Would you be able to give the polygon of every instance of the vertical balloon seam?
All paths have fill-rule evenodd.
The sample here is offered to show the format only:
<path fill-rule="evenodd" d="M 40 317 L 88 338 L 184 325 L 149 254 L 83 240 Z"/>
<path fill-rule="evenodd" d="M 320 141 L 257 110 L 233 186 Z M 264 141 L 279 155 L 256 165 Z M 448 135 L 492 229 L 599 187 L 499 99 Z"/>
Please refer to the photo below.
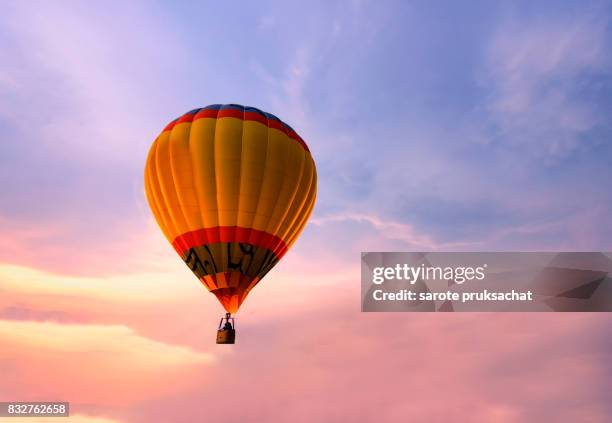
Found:
<path fill-rule="evenodd" d="M 238 177 L 230 180 L 226 185 L 232 188 L 231 192 L 237 192 L 238 195 L 228 196 L 230 211 L 234 216 L 233 224 L 226 228 L 225 230 L 231 234 L 229 239 L 231 240 L 235 239 L 236 233 L 236 229 L 239 211 L 239 195 L 241 184 L 240 176 L 241 172 L 240 160 L 242 159 L 243 139 L 243 131 L 244 107 L 243 109 L 241 118 L 235 117 L 237 118 L 229 118 L 227 122 L 233 122 L 233 119 L 236 119 L 239 123 L 238 127 L 241 133 L 239 138 L 241 140 L 235 145 L 238 145 L 240 150 L 239 155 L 239 161 L 238 166 L 232 165 L 233 171 L 237 166 Z M 234 285 L 236 277 L 231 269 L 227 278 L 227 284 L 228 288 L 236 288 Z M 228 263 L 232 253 L 231 249 L 233 248 L 230 241 L 226 247 L 228 258 Z M 232 176 L 236 176 L 233 173 L 232 171 Z M 232 139 L 235 139 L 232 134 Z"/>
<path fill-rule="evenodd" d="M 288 242 L 294 232 L 297 225 L 300 225 L 301 221 L 300 217 L 301 217 L 305 208 L 309 207 L 309 195 L 311 186 L 313 172 L 315 171 L 313 163 L 310 157 L 309 158 L 309 153 L 304 153 L 307 155 L 306 160 L 308 167 L 308 173 L 304 175 L 303 181 L 304 187 L 303 196 L 300 200 L 296 209 L 291 215 L 293 216 L 291 220 L 286 227 L 285 231 L 282 235 L 284 239 Z"/>
<path fill-rule="evenodd" d="M 243 169 L 243 166 L 248 166 L 247 160 L 244 156 L 248 148 L 257 149 L 256 139 L 245 139 L 246 127 L 246 106 L 243 109 L 242 134 L 242 148 L 241 152 L 240 175 L 239 201 L 238 208 L 240 210 L 243 197 L 243 189 L 245 189 L 242 184 L 243 178 L 243 170 L 248 173 L 248 169 Z M 244 286 L 247 285 L 250 278 L 247 274 L 241 274 L 241 276 L 238 285 L 238 291 L 239 295 L 238 302 L 239 307 L 244 299 L 243 295 L 244 293 Z M 253 222 L 255 218 L 255 212 L 250 219 L 250 224 L 242 227 L 250 228 L 246 239 L 249 240 L 252 232 Z M 238 214 L 235 231 L 238 231 L 239 216 Z M 257 133 L 252 133 L 251 137 L 257 137 Z M 245 143 L 250 143 L 249 147 L 245 147 Z M 254 194 L 249 192 L 248 194 Z"/>
<path fill-rule="evenodd" d="M 309 205 L 300 211 L 301 217 L 297 223 L 292 227 L 290 235 L 288 237 L 287 242 L 289 246 L 288 249 L 290 249 L 299 236 L 301 232 L 302 232 L 306 225 L 305 224 L 313 208 L 313 206 L 309 204 Z"/>
<path fill-rule="evenodd" d="M 217 132 L 217 116 L 219 113 L 219 108 L 212 108 L 210 113 L 215 115 L 213 116 L 206 116 L 201 119 L 210 119 L 212 126 L 206 136 L 194 140 L 201 145 L 206 142 L 209 142 L 212 153 L 212 165 L 210 169 L 212 172 L 212 183 L 205 181 L 199 181 L 203 187 L 214 188 L 214 195 L 210 195 L 209 198 L 215 200 L 214 209 L 217 216 L 217 224 L 210 227 L 211 231 L 217 232 L 217 237 L 221 238 L 221 232 L 219 228 L 221 224 L 219 221 L 220 217 L 219 208 L 219 193 L 217 189 L 217 169 L 214 158 L 215 152 L 215 136 Z M 211 276 L 215 289 L 219 288 L 216 274 Z M 204 153 L 203 148 L 199 153 Z M 207 138 L 210 136 L 210 140 Z"/>
<path fill-rule="evenodd" d="M 159 217 L 156 216 L 156 220 L 164 235 L 168 240 L 171 236 L 170 231 L 165 221 L 165 217 L 159 209 L 158 203 L 154 196 L 153 188 L 151 186 L 151 182 L 148 182 L 149 186 L 149 194 L 146 195 L 149 197 L 149 202 L 152 208 L 155 208 Z M 147 172 L 147 180 L 151 180 L 150 172 Z M 154 214 L 155 216 L 155 211 Z"/>
<path fill-rule="evenodd" d="M 270 224 L 273 220 L 274 215 L 274 211 L 278 208 L 281 199 L 280 197 L 283 191 L 282 189 L 284 184 L 287 181 L 283 178 L 274 200 L 274 205 L 272 206 L 270 215 L 265 223 L 262 227 L 263 231 L 271 235 L 275 234 L 269 230 Z M 286 155 L 282 161 L 283 163 L 283 174 L 285 174 L 287 170 L 289 154 L 289 149 L 287 141 L 290 141 L 285 131 L 284 135 L 283 133 L 284 138 L 282 142 L 285 149 L 285 153 Z M 274 245 L 273 250 L 277 249 L 279 245 Z"/>
<path fill-rule="evenodd" d="M 193 123 L 189 122 L 181 139 L 181 152 L 182 156 L 181 165 L 185 167 L 183 174 L 183 183 L 188 184 L 190 192 L 189 195 L 184 198 L 187 202 L 184 206 L 189 216 L 189 227 L 194 228 L 203 227 L 203 222 L 201 217 L 199 197 L 195 187 L 193 175 L 193 168 L 191 160 L 190 147 L 190 136 Z M 179 172 L 182 169 L 178 169 Z"/>
<path fill-rule="evenodd" d="M 306 187 L 303 193 L 302 198 L 298 198 L 292 213 L 293 217 L 290 222 L 288 222 L 282 234 L 278 234 L 288 245 L 287 241 L 290 237 L 294 227 L 303 208 L 305 207 L 308 200 L 309 186 L 310 182 L 306 182 L 310 180 L 304 177 L 303 176 L 298 189 L 300 193 L 303 185 Z M 311 166 L 309 178 L 313 177 L 312 176 L 313 166 Z M 311 163 L 307 160 L 309 164 Z"/>
<path fill-rule="evenodd" d="M 311 172 L 308 184 L 308 189 L 306 193 L 304 201 L 299 210 L 286 235 L 288 247 L 289 249 L 300 232 L 304 227 L 307 219 L 310 213 L 309 209 L 314 206 L 314 199 L 316 196 L 316 186 L 313 190 L 313 181 L 316 177 L 316 168 L 313 160 L 312 162 Z M 314 196 L 310 196 L 314 193 Z"/>
<path fill-rule="evenodd" d="M 174 153 L 174 146 L 176 138 L 180 139 L 181 131 L 184 130 L 184 125 L 189 123 L 183 123 L 174 126 L 170 132 L 168 139 L 166 148 L 167 160 L 167 164 L 170 169 L 169 176 L 170 188 L 168 191 L 172 193 L 174 199 L 176 199 L 176 207 L 173 207 L 176 218 L 179 234 L 189 227 L 189 223 L 184 208 L 184 204 L 181 197 L 182 197 L 181 191 L 178 187 L 178 182 L 174 170 L 174 164 L 175 160 Z"/>
<path fill-rule="evenodd" d="M 313 211 L 316 203 L 317 191 L 317 180 L 318 176 L 316 170 L 313 160 L 313 169 L 309 192 L 307 197 L 308 199 L 308 207 L 304 211 L 301 221 L 300 227 L 293 233 L 292 237 L 289 241 L 292 246 L 295 243 L 302 231 L 305 229 L 306 223 Z"/>
<path fill-rule="evenodd" d="M 274 233 L 270 232 L 269 228 L 274 216 L 274 212 L 279 206 L 280 196 L 282 192 L 283 183 L 281 183 L 276 192 L 274 198 L 274 203 L 270 210 L 270 214 L 262 225 L 262 231 L 267 234 L 274 236 Z M 282 144 L 284 151 L 285 156 L 282 161 L 283 163 L 283 170 L 285 173 L 288 165 L 289 149 L 286 142 L 289 141 L 286 130 L 277 128 L 273 125 L 271 128 L 269 125 L 267 129 L 268 133 L 268 139 L 270 139 L 270 134 L 274 134 L 274 130 L 280 131 L 279 132 L 282 140 Z M 275 250 L 278 245 L 278 240 L 277 243 L 272 246 L 272 250 Z M 269 165 L 270 160 L 271 159 L 267 158 L 267 167 L 271 167 Z"/>
<path fill-rule="evenodd" d="M 286 214 L 289 206 L 293 200 L 293 196 L 289 195 L 285 200 L 285 204 L 280 204 L 281 196 L 287 191 L 286 187 L 288 187 L 289 181 L 287 176 L 289 172 L 289 164 L 292 152 L 293 142 L 285 131 L 284 140 L 287 155 L 284 164 L 282 177 L 283 181 L 280 188 L 276 202 L 272 210 L 272 214 L 266 225 L 266 232 L 272 235 L 276 235 L 278 229 L 282 224 L 283 218 Z M 277 219 L 278 223 L 274 224 L 274 215 L 281 205 L 283 210 L 282 215 Z M 278 245 L 276 245 L 274 250 L 278 249 Z"/>
<path fill-rule="evenodd" d="M 248 225 L 244 226 L 249 232 L 245 235 L 245 239 L 250 242 L 252 238 L 253 234 L 253 228 L 256 216 L 257 208 L 257 204 L 256 204 Z M 264 156 L 267 155 L 267 142 L 263 143 L 256 143 L 254 139 L 250 141 L 253 145 L 254 149 L 253 151 L 256 151 L 256 147 L 263 145 L 265 148 L 265 152 Z M 260 197 L 262 184 L 258 184 L 255 188 L 255 192 L 250 194 L 257 194 L 253 196 L 259 199 Z M 257 175 L 261 177 L 262 182 L 264 178 L 265 166 L 260 166 L 261 172 Z M 260 122 L 258 122 L 260 125 L 265 126 Z M 243 125 L 247 125 L 244 122 Z M 266 129 L 267 132 L 267 126 Z"/>
<path fill-rule="evenodd" d="M 185 122 L 175 126 L 171 132 L 168 144 L 168 154 L 173 186 L 182 218 L 183 224 L 186 229 L 195 227 L 191 221 L 188 213 L 186 209 L 187 205 L 183 193 L 184 189 L 180 189 L 180 179 L 177 172 L 178 172 L 177 158 L 175 154 L 182 148 L 182 142 L 185 136 L 189 131 L 191 126 L 191 122 Z"/>
<path fill-rule="evenodd" d="M 194 148 L 193 144 L 197 143 L 194 140 L 196 131 L 192 130 L 194 129 L 195 120 L 191 125 L 187 141 L 187 150 L 189 154 L 189 159 L 191 167 L 191 177 L 196 200 L 198 204 L 198 211 L 202 225 L 201 227 L 205 228 L 207 224 L 206 221 L 206 214 L 203 209 L 202 204 L 202 198 L 200 197 L 201 181 L 195 176 L 196 170 L 196 155 L 191 153 Z"/>
<path fill-rule="evenodd" d="M 215 182 L 210 186 L 214 186 L 215 193 L 214 197 L 215 201 L 215 209 L 217 216 L 217 228 L 220 228 L 221 223 L 220 222 L 219 204 L 218 197 L 219 195 L 216 182 L 218 177 L 215 158 L 216 142 L 216 136 L 218 119 L 217 118 L 219 109 L 215 109 L 215 117 L 211 119 L 213 123 L 211 144 L 212 150 L 212 156 L 213 158 L 212 162 L 213 164 L 212 169 L 214 176 Z M 220 229 L 216 229 L 219 238 L 220 240 Z"/>
<path fill-rule="evenodd" d="M 159 226 L 160 226 L 165 237 L 168 239 L 172 237 L 170 225 L 168 222 L 167 213 L 163 208 L 160 200 L 161 192 L 161 188 L 157 186 L 155 163 L 155 155 L 159 137 L 158 137 L 151 147 L 150 152 L 146 175 L 148 178 L 150 191 L 153 197 L 154 203 L 159 213 L 162 223 L 158 222 Z"/>
<path fill-rule="evenodd" d="M 243 164 L 244 163 L 243 159 L 245 152 L 245 128 L 246 110 L 245 106 L 242 106 L 242 120 L 240 123 L 241 132 L 240 143 L 240 162 L 238 168 L 238 192 L 236 208 L 236 221 L 234 226 L 232 229 L 233 235 L 232 239 L 237 239 L 238 224 L 239 220 L 241 197 L 243 186 L 242 182 Z M 235 288 L 238 295 L 237 302 L 240 306 L 240 286 L 243 280 L 244 275 L 238 271 L 239 275 L 237 279 Z M 230 243 L 227 248 L 235 249 L 236 247 Z"/>
<path fill-rule="evenodd" d="M 173 205 L 171 200 L 174 188 L 174 182 L 172 179 L 170 187 L 167 175 L 167 172 L 160 172 L 162 158 L 162 154 L 160 152 L 164 147 L 169 148 L 166 146 L 161 145 L 165 143 L 170 144 L 170 133 L 168 133 L 166 137 L 158 143 L 156 151 L 156 166 L 158 178 L 160 185 L 163 201 L 168 211 L 173 229 L 173 232 L 177 234 L 181 232 L 178 216 L 176 209 Z M 166 177 L 162 176 L 166 174 Z"/>
<path fill-rule="evenodd" d="M 316 185 L 315 188 L 310 190 L 308 194 L 309 203 L 304 214 L 300 224 L 293 233 L 289 240 L 288 239 L 289 249 L 296 242 L 299 236 L 306 226 L 306 223 L 311 214 L 314 209 L 317 192 L 316 194 Z M 312 193 L 312 198 L 310 197 Z M 316 175 L 316 173 L 313 174 Z"/>
<path fill-rule="evenodd" d="M 283 225 L 283 222 L 286 218 L 294 204 L 296 200 L 300 185 L 304 177 L 304 169 L 307 157 L 306 156 L 306 151 L 302 149 L 302 157 L 300 169 L 300 173 L 295 188 L 291 197 L 280 220 L 279 224 L 273 233 L 276 236 L 282 240 L 286 243 L 286 241 L 281 233 L 281 229 Z"/>
<path fill-rule="evenodd" d="M 161 210 L 161 208 L 157 199 L 157 195 L 155 191 L 154 183 L 152 182 L 151 167 L 155 144 L 157 143 L 157 137 L 153 144 L 149 150 L 149 152 L 145 169 L 145 191 L 149 202 L 153 211 L 154 216 L 164 235 L 167 239 L 171 237 L 165 217 Z"/>
<path fill-rule="evenodd" d="M 269 168 L 270 146 L 270 133 L 269 120 L 267 116 L 266 117 L 268 123 L 266 133 L 266 154 L 263 167 L 264 169 L 261 188 L 260 195 L 257 200 L 254 223 L 257 221 L 257 217 L 262 207 L 262 199 L 261 192 L 263 191 L 265 182 L 267 178 L 269 172 Z M 262 230 L 255 233 L 255 236 L 253 244 L 256 245 L 262 245 L 262 239 L 264 232 L 264 225 L 262 225 Z"/>
<path fill-rule="evenodd" d="M 245 141 L 244 134 L 245 136 L 245 129 L 244 124 L 246 115 L 245 114 L 245 108 L 246 107 L 242 106 L 243 110 L 243 117 L 240 123 L 241 132 L 240 151 L 240 162 L 238 167 L 237 192 L 238 194 L 236 200 L 236 220 L 234 225 L 232 229 L 233 237 L 230 239 L 237 239 L 236 235 L 238 228 L 238 222 L 240 210 L 240 204 L 241 200 L 240 196 L 242 191 L 242 171 L 243 157 L 245 149 L 244 145 Z M 236 288 L 238 288 L 242 279 L 242 274 L 236 283 Z M 228 247 L 229 248 L 236 248 L 234 247 Z"/>
<path fill-rule="evenodd" d="M 216 229 L 218 233 L 218 239 L 222 240 L 222 227 L 224 226 L 222 223 L 221 208 L 223 204 L 222 199 L 225 192 L 222 188 L 223 173 L 220 169 L 221 163 L 221 159 L 218 154 L 218 150 L 222 147 L 221 143 L 220 130 L 221 126 L 220 124 L 219 114 L 223 106 L 222 106 L 216 111 L 215 124 L 215 129 L 213 141 L 213 151 L 215 174 L 215 181 L 217 206 L 216 210 L 218 218 L 218 225 Z M 217 287 L 219 288 L 228 287 L 224 277 L 223 276 L 217 283 Z M 221 259 L 223 263 L 227 263 L 227 253 L 225 249 L 221 247 Z M 219 286 L 220 283 L 225 286 Z"/>
<path fill-rule="evenodd" d="M 165 207 L 166 213 L 168 217 L 169 231 L 173 236 L 179 232 L 177 227 L 175 223 L 176 219 L 175 219 L 170 206 L 164 187 L 163 179 L 160 174 L 159 153 L 160 145 L 162 141 L 161 135 L 155 146 L 154 160 L 155 178 L 156 183 L 159 188 L 159 192 L 161 195 L 161 201 Z M 169 137 L 169 134 L 164 135 Z"/>

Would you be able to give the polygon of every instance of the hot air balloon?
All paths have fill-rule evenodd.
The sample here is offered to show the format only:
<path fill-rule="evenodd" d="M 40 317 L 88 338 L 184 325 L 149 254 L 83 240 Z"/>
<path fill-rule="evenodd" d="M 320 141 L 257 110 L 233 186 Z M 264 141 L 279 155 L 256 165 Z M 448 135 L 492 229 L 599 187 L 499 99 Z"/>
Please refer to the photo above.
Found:
<path fill-rule="evenodd" d="M 275 116 L 255 108 L 232 104 L 216 105 L 193 110 L 170 122 L 151 145 L 145 168 L 145 191 L 152 212 L 163 233 L 182 259 L 206 288 L 215 295 L 227 312 L 219 326 L 217 343 L 234 343 L 234 329 L 232 314 L 236 313 L 250 291 L 274 266 L 294 243 L 306 224 L 314 206 L 317 188 L 317 175 L 314 161 L 304 140 L 288 125 Z"/>

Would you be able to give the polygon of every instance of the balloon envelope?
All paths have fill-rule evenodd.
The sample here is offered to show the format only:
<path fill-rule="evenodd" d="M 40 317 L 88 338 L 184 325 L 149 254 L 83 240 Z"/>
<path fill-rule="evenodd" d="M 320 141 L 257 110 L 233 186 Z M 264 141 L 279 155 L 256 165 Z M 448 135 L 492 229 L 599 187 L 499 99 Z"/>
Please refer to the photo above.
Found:
<path fill-rule="evenodd" d="M 275 116 L 251 107 L 231 105 L 213 105 L 191 111 L 168 124 L 151 146 L 145 169 L 145 190 L 150 207 L 163 233 L 181 257 L 198 278 L 219 300 L 228 312 L 235 313 L 249 292 L 280 259 L 297 239 L 314 207 L 317 187 L 317 175 L 314 161 L 306 144 L 294 130 Z"/>

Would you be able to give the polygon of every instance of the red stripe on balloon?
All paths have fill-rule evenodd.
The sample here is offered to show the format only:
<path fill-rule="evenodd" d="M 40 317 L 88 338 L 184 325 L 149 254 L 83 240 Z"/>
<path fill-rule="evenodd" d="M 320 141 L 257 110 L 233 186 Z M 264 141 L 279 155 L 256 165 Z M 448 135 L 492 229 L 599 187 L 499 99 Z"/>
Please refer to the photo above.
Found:
<path fill-rule="evenodd" d="M 287 246 L 283 240 L 277 236 L 268 233 L 264 231 L 236 226 L 216 226 L 218 227 L 204 228 L 184 233 L 180 236 L 176 237 L 172 244 L 176 251 L 182 256 L 191 248 L 198 247 L 209 244 L 223 242 L 234 242 L 245 243 L 270 250 L 279 259 L 287 252 Z"/>
<path fill-rule="evenodd" d="M 220 110 L 210 109 L 203 109 L 195 114 L 185 114 L 178 119 L 170 123 L 164 128 L 163 132 L 172 130 L 174 126 L 181 123 L 190 122 L 204 118 L 214 118 L 218 119 L 230 117 L 247 121 L 255 121 L 274 129 L 279 130 L 284 133 L 290 138 L 298 142 L 305 150 L 309 152 L 309 148 L 301 137 L 294 131 L 288 128 L 280 121 L 273 119 L 269 119 L 257 112 L 245 112 L 235 109 L 224 109 Z"/>
<path fill-rule="evenodd" d="M 242 110 L 233 109 L 227 108 L 229 109 L 222 109 L 218 111 L 217 117 L 218 119 L 227 117 L 231 117 L 241 119 L 243 119 L 244 115 L 244 111 Z"/>
<path fill-rule="evenodd" d="M 213 109 L 202 109 L 193 116 L 193 120 L 195 120 L 203 118 L 216 118 L 218 113 L 219 113 L 219 110 Z"/>

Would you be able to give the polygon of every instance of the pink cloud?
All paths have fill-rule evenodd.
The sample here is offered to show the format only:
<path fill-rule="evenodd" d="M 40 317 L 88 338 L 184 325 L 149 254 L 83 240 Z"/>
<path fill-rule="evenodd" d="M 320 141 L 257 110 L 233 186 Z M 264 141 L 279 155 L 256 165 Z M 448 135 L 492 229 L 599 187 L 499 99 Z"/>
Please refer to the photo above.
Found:
<path fill-rule="evenodd" d="M 213 339 L 220 308 L 187 272 L 167 287 L 184 285 L 186 295 L 170 296 L 165 300 L 127 296 L 112 298 L 93 291 L 59 286 L 36 297 L 5 282 L 4 306 L 21 304 L 41 321 L 17 322 L 25 316 L 13 315 L 13 320 L 3 322 L 2 375 L 8 375 L 0 387 L 28 398 L 54 395 L 74 402 L 81 412 L 120 417 L 129 414 L 129 421 L 294 421 L 441 421 L 458 418 L 463 421 L 606 421 L 611 412 L 604 394 L 609 391 L 609 346 L 604 342 L 610 327 L 609 316 L 592 314 L 407 314 L 360 313 L 359 309 L 358 268 L 340 267 L 337 275 L 326 281 L 326 268 L 309 268 L 298 253 L 254 290 L 238 315 L 238 343 L 233 346 L 215 345 Z M 62 320 L 42 313 L 54 307 L 68 314 Z M 49 385 L 39 385 L 41 379 L 63 381 Z M 209 353 L 216 357 L 213 366 L 208 362 Z"/>
<path fill-rule="evenodd" d="M 333 306 L 315 307 L 310 312 L 250 326 L 241 333 L 231 355 L 224 357 L 222 366 L 215 367 L 213 390 L 204 386 L 190 394 L 169 397 L 163 407 L 155 406 L 138 421 L 145 421 L 154 414 L 167 419 L 176 412 L 180 421 L 267 421 L 309 422 L 314 421 L 445 421 L 451 419 L 463 421 L 606 421 L 611 416 L 605 393 L 609 385 L 609 352 L 596 338 L 606 335 L 610 320 L 604 315 L 517 314 L 511 315 L 471 314 L 456 315 L 406 314 L 362 314 L 357 310 L 358 292 L 337 294 L 320 292 L 337 298 Z"/>
<path fill-rule="evenodd" d="M 131 404 L 145 397 L 152 397 L 179 391 L 195 382 L 189 376 L 195 367 L 212 365 L 216 359 L 212 354 L 195 351 L 183 346 L 171 345 L 143 337 L 125 326 L 91 324 L 87 325 L 65 324 L 46 322 L 0 320 L 0 342 L 3 346 L 0 356 L 3 377 L 0 386 L 1 397 L 17 401 L 29 401 L 54 399 L 79 403 L 91 403 L 109 405 L 120 405 Z"/>
<path fill-rule="evenodd" d="M 12 241 L 0 244 L 0 263 L 10 263 L 70 275 L 81 275 L 92 276 L 124 274 L 134 272 L 140 272 L 143 267 L 152 270 L 163 270 L 168 262 L 177 259 L 176 254 L 161 233 L 148 211 L 140 211 L 140 219 L 107 222 L 110 227 L 92 227 L 82 222 L 71 222 L 74 217 L 60 218 L 49 221 L 25 221 L 0 215 L 0 233 Z"/>

